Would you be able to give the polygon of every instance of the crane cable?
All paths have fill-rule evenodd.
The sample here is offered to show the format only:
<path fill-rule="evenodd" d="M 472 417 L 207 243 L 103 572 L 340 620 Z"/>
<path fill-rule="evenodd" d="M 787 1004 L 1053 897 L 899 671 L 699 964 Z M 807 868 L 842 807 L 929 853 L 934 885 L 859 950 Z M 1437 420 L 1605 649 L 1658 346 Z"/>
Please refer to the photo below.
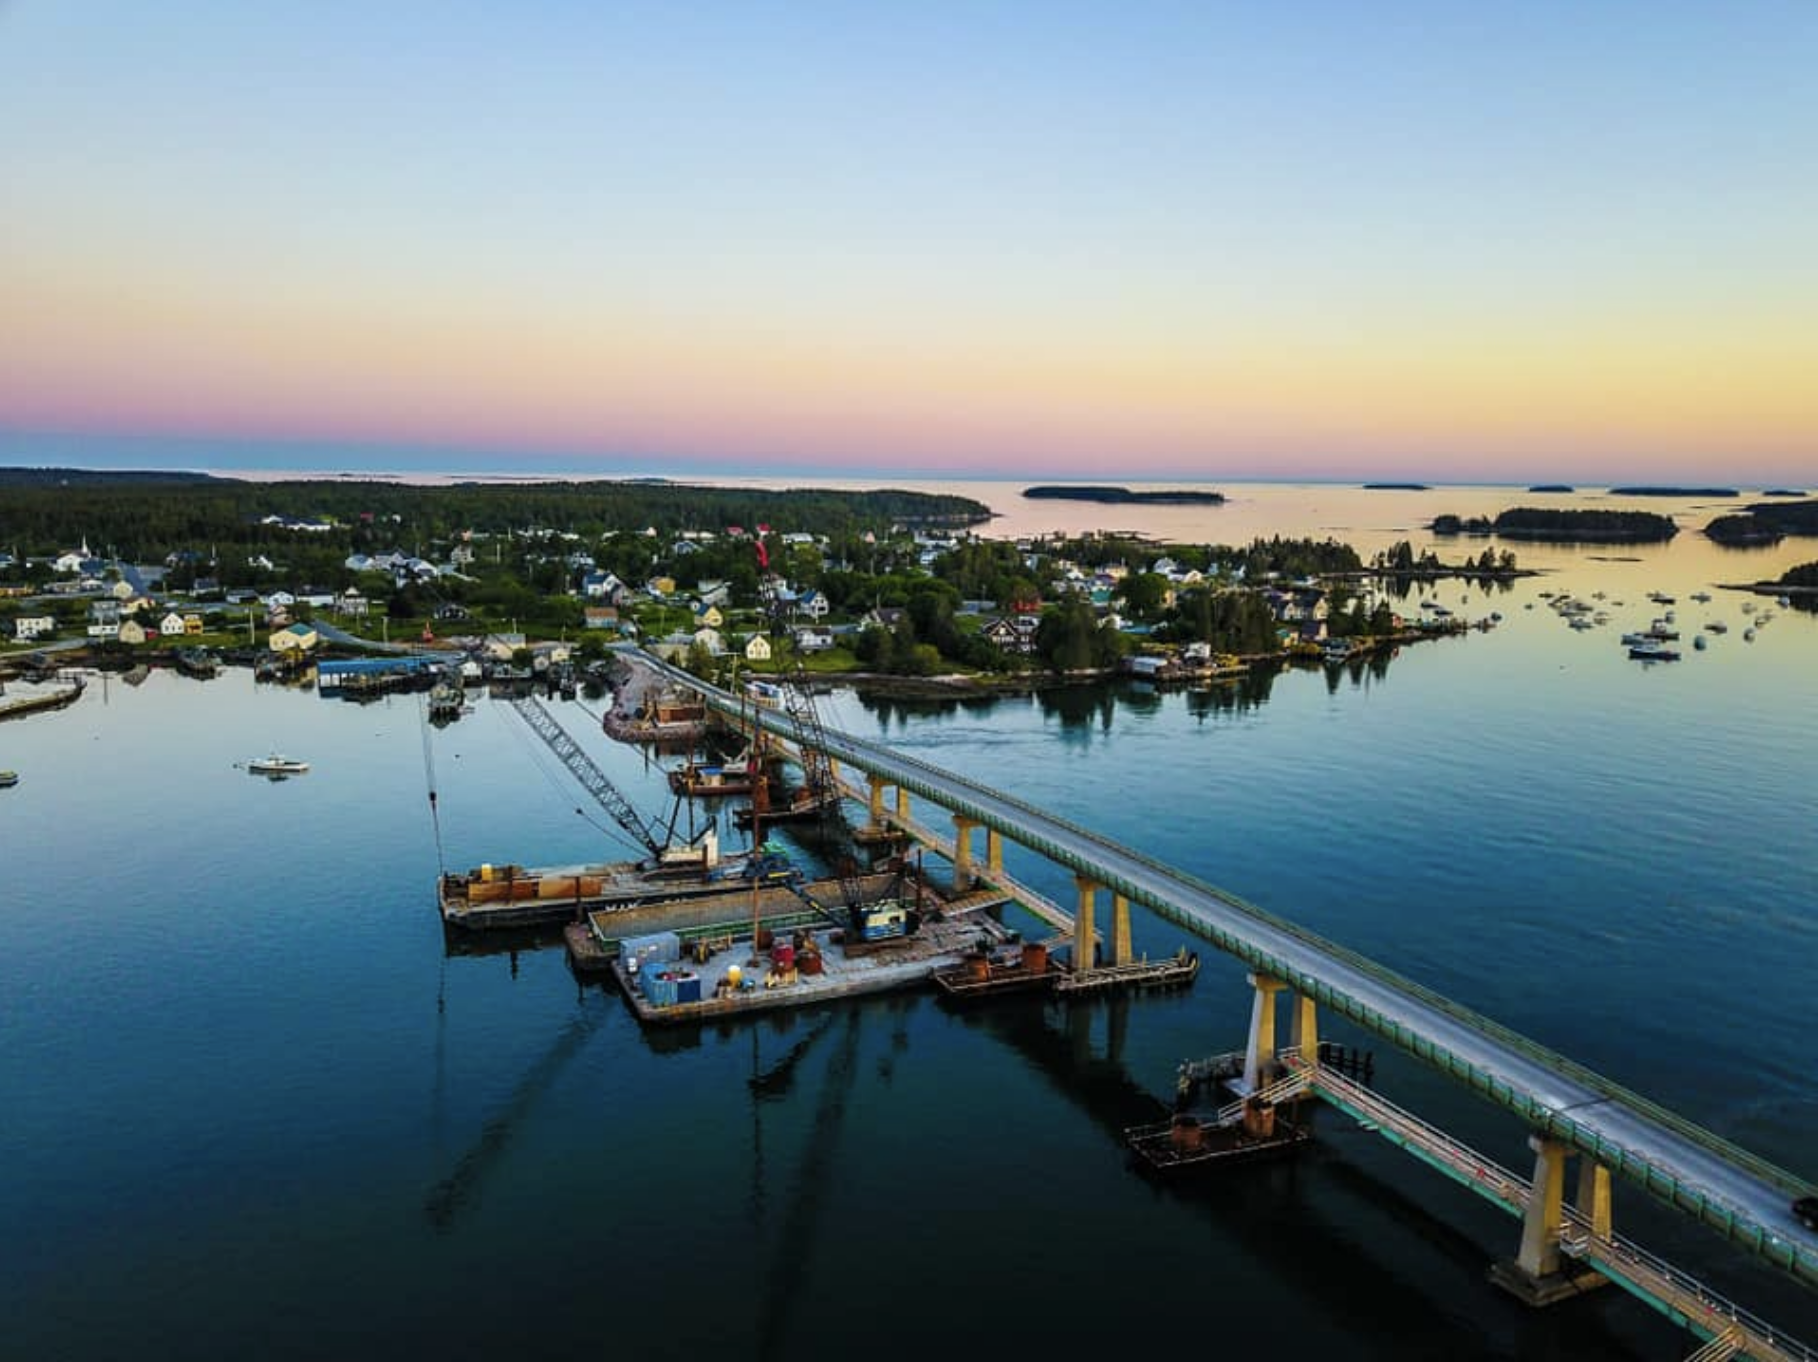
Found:
<path fill-rule="evenodd" d="M 425 702 L 419 691 L 418 703 L 426 781 L 437 855 L 439 876 L 446 876 L 446 870 L 442 834 L 439 822 L 439 812 L 432 744 L 432 727 L 428 722 Z"/>

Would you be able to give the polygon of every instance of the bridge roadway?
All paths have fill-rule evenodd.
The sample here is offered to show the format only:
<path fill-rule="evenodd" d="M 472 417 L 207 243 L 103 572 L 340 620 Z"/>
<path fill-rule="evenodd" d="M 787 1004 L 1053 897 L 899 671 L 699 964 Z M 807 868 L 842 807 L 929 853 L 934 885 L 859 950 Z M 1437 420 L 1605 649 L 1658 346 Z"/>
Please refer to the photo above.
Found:
<path fill-rule="evenodd" d="M 826 730 L 826 749 L 833 758 L 985 826 L 1184 927 L 1326 1008 L 1399 1045 L 1526 1120 L 1534 1130 L 1588 1156 L 1809 1286 L 1818 1286 L 1818 1233 L 1803 1227 L 1791 1214 L 1791 1200 L 1812 1190 L 1807 1182 L 1526 1038 L 1352 952 L 1194 877 L 968 778 L 837 730 Z M 712 708 L 749 721 L 755 712 L 767 731 L 797 742 L 794 722 L 780 711 L 759 707 L 640 652 L 636 656 L 674 681 L 702 693 Z"/>

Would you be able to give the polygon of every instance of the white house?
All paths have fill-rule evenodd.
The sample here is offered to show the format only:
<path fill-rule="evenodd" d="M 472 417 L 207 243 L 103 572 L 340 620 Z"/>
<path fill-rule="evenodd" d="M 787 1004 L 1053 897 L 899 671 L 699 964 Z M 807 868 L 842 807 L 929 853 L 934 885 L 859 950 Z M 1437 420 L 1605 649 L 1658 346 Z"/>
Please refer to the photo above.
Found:
<path fill-rule="evenodd" d="M 54 632 L 56 625 L 55 617 L 47 615 L 21 616 L 14 621 L 15 635 L 16 639 L 22 642 L 37 638 L 41 635 Z"/>
<path fill-rule="evenodd" d="M 824 619 L 830 610 L 830 602 L 819 590 L 811 590 L 794 601 L 794 611 L 816 621 Z"/>
<path fill-rule="evenodd" d="M 794 640 L 797 648 L 804 653 L 811 652 L 824 651 L 834 646 L 834 638 L 832 628 L 822 625 L 812 625 L 799 627 L 794 633 Z"/>
<path fill-rule="evenodd" d="M 723 637 L 717 629 L 710 627 L 701 627 L 693 633 L 691 642 L 705 648 L 710 655 L 720 656 L 726 651 Z"/>
<path fill-rule="evenodd" d="M 158 627 L 161 636 L 179 636 L 185 633 L 185 624 L 183 616 L 173 611 L 166 614 L 160 621 Z"/>
<path fill-rule="evenodd" d="M 129 618 L 119 625 L 117 635 L 119 641 L 125 644 L 136 646 L 146 642 L 148 635 L 148 631 L 138 620 Z"/>

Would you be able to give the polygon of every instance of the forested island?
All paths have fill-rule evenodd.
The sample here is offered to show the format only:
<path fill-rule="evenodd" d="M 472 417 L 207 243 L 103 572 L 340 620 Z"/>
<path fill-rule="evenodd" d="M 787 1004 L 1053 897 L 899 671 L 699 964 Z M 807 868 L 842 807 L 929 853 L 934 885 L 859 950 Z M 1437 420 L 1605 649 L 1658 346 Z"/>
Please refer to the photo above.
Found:
<path fill-rule="evenodd" d="M 1023 489 L 1024 498 L 1082 501 L 1109 504 L 1168 505 L 1217 505 L 1227 500 L 1221 492 L 1200 490 L 1168 490 L 1138 491 L 1119 486 L 1103 485 L 1038 485 Z"/>
<path fill-rule="evenodd" d="M 1649 497 L 1668 497 L 1733 498 L 1740 494 L 1733 488 L 1657 486 L 1609 487 L 1609 494 L 1614 495 Z"/>
<path fill-rule="evenodd" d="M 1740 513 L 1718 517 L 1705 527 L 1704 533 L 1715 542 L 1734 547 L 1770 546 L 1789 536 L 1818 536 L 1818 499 L 1808 500 L 1752 503 Z"/>
<path fill-rule="evenodd" d="M 1766 547 L 1778 544 L 1784 537 L 1783 532 L 1769 520 L 1745 513 L 1718 517 L 1705 526 L 1703 533 L 1712 541 L 1728 547 Z"/>
<path fill-rule="evenodd" d="M 1564 494 L 1572 493 L 1576 490 L 1573 486 L 1564 484 L 1542 484 L 1532 486 L 1527 490 L 1531 493 Z"/>
<path fill-rule="evenodd" d="M 1669 517 L 1647 512 L 1598 509 L 1514 508 L 1499 513 L 1495 518 L 1438 515 L 1430 525 L 1436 535 L 1481 534 L 1546 542 L 1637 543 L 1663 542 L 1671 539 L 1679 529 Z"/>
<path fill-rule="evenodd" d="M 1406 482 L 1376 482 L 1363 484 L 1363 490 L 1418 491 L 1432 490 L 1428 484 Z"/>

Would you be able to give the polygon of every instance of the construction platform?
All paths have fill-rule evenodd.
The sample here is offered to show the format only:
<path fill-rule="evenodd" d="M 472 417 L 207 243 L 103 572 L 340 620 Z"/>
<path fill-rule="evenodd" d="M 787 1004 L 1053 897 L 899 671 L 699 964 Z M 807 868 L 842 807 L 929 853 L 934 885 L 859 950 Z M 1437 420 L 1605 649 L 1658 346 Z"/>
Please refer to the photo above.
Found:
<path fill-rule="evenodd" d="M 964 914 L 924 923 L 916 933 L 883 942 L 868 942 L 847 950 L 848 930 L 822 924 L 798 926 L 786 939 L 778 932 L 769 951 L 757 951 L 752 936 L 709 942 L 674 961 L 642 960 L 634 967 L 621 955 L 613 960 L 610 969 L 640 1021 L 648 1025 L 674 1025 L 781 1008 L 789 1008 L 923 985 L 937 971 L 955 966 L 976 949 L 981 933 L 996 934 L 1003 930 L 981 914 Z"/>
<path fill-rule="evenodd" d="M 1271 1109 L 1232 1121 L 1204 1118 L 1186 1113 L 1176 1114 L 1170 1121 L 1126 1129 L 1125 1140 L 1133 1160 L 1157 1173 L 1174 1174 L 1244 1162 L 1290 1156 L 1311 1139 L 1310 1130 Z"/>

